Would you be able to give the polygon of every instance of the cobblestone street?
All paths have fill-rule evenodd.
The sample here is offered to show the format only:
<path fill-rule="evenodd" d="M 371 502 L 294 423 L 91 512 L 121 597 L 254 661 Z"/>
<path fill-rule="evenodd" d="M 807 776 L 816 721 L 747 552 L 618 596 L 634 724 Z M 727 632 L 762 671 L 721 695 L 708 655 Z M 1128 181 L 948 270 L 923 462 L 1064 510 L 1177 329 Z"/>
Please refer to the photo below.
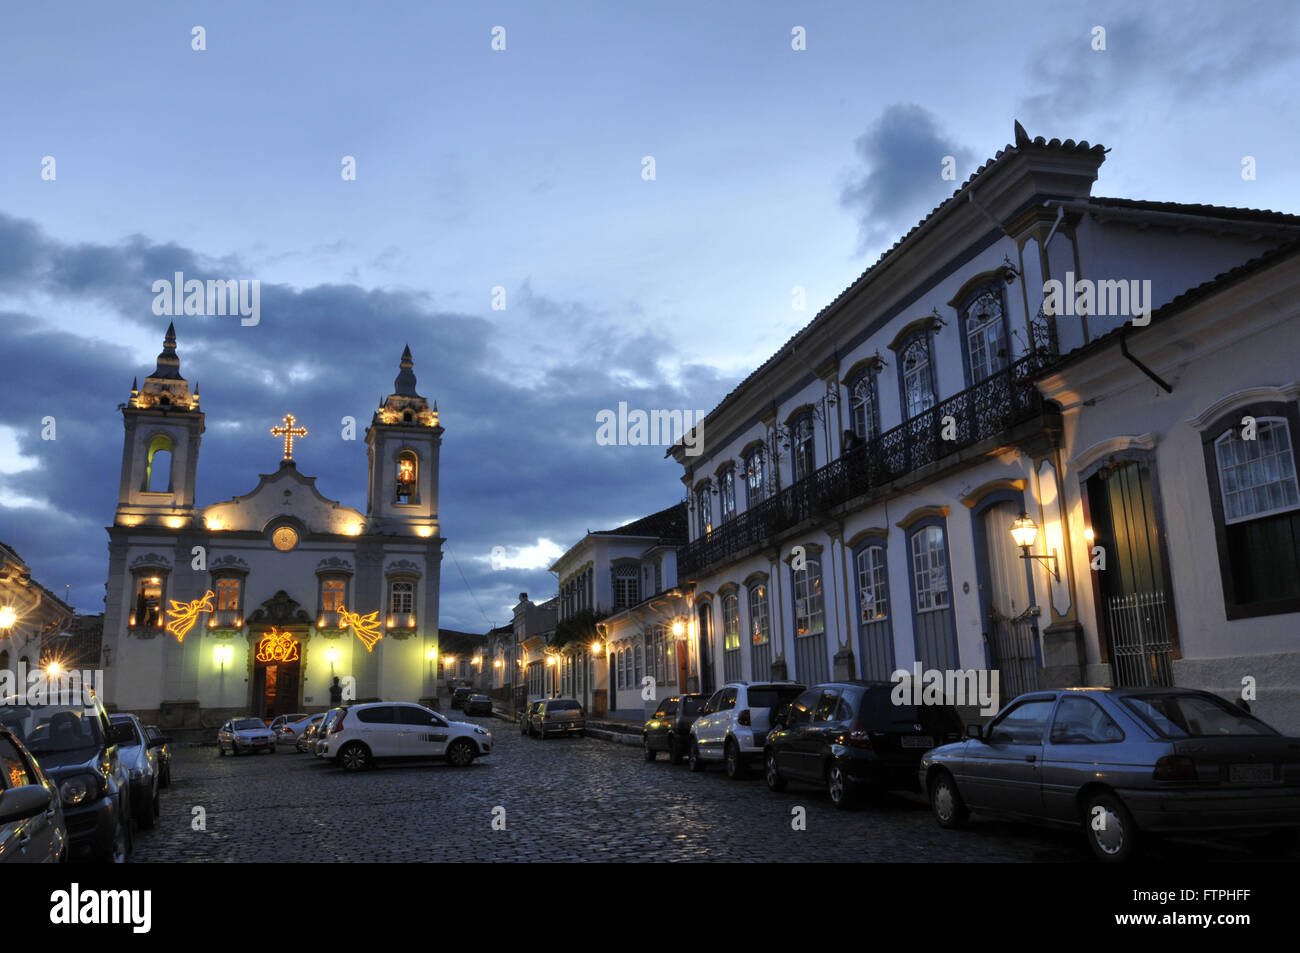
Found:
<path fill-rule="evenodd" d="M 770 793 L 760 777 L 733 783 L 716 767 L 698 775 L 662 760 L 646 764 L 640 749 L 589 738 L 540 741 L 521 737 L 506 721 L 475 717 L 494 732 L 495 752 L 462 771 L 437 763 L 387 765 L 356 776 L 286 746 L 274 754 L 220 758 L 212 746 L 175 749 L 172 786 L 163 791 L 162 815 L 154 832 L 137 832 L 135 861 L 499 861 L 718 860 L 757 861 L 1089 861 L 1086 848 L 1078 835 L 976 818 L 969 830 L 950 833 L 939 828 L 920 799 L 901 795 L 845 812 L 834 809 L 821 791 L 794 785 L 780 795 Z M 1259 857 L 1245 843 L 1200 841 L 1162 843 L 1151 855 L 1156 860 L 1258 861 Z M 792 807 L 806 807 L 807 830 L 792 830 Z M 492 830 L 493 807 L 505 807 L 506 831 Z M 193 808 L 204 808 L 206 831 L 191 830 Z"/>

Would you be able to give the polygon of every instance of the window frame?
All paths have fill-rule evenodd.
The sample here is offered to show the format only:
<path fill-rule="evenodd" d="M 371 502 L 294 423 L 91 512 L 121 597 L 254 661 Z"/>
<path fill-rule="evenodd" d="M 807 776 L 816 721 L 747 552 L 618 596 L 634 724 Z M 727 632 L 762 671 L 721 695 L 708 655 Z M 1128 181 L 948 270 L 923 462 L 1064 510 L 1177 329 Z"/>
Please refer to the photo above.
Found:
<path fill-rule="evenodd" d="M 816 436 L 812 411 L 805 411 L 790 421 L 790 460 L 792 485 L 809 477 L 817 471 Z M 805 462 L 801 452 L 806 446 L 807 450 Z"/>
<path fill-rule="evenodd" d="M 958 323 L 966 384 L 968 388 L 993 377 L 1005 370 L 1013 363 L 1007 303 L 1003 281 L 991 280 L 980 285 L 964 298 L 958 310 Z M 991 369 L 987 375 L 977 378 L 970 349 L 971 338 L 969 324 L 970 311 L 979 299 L 989 293 L 993 294 L 1001 310 L 999 343 L 1003 351 L 1002 366 Z M 992 322 L 987 322 L 980 326 L 981 332 L 991 326 Z"/>
<path fill-rule="evenodd" d="M 792 581 L 792 595 L 791 606 L 794 624 L 794 637 L 799 638 L 807 638 L 826 633 L 826 598 L 824 574 L 820 553 L 808 552 L 805 557 L 805 565 L 803 569 L 796 569 L 791 565 Z M 804 596 L 805 608 L 809 605 L 812 589 L 812 576 L 809 568 L 815 564 L 817 568 L 818 594 L 820 609 L 821 628 L 817 629 L 812 628 L 813 613 L 809 611 L 804 614 L 809 624 L 807 630 L 801 633 L 799 605 L 800 597 L 800 577 L 802 573 L 806 592 Z"/>
<path fill-rule="evenodd" d="M 767 499 L 766 464 L 763 446 L 756 446 L 742 457 L 742 462 L 745 469 L 746 504 L 747 509 L 755 506 Z"/>
<path fill-rule="evenodd" d="M 1222 414 L 1202 429 L 1201 434 L 1208 492 L 1215 537 L 1226 621 L 1300 612 L 1300 596 L 1248 602 L 1239 596 L 1237 584 L 1233 574 L 1228 535 L 1229 527 L 1244 525 L 1254 520 L 1239 520 L 1226 523 L 1217 455 L 1216 441 L 1231 429 L 1240 429 L 1242 417 L 1250 415 L 1257 420 L 1273 418 L 1283 419 L 1288 425 L 1294 467 L 1296 461 L 1295 439 L 1300 432 L 1300 405 L 1295 401 L 1264 401 L 1239 405 Z M 1291 511 L 1285 510 L 1278 513 L 1254 517 L 1254 519 L 1265 519 Z"/>
<path fill-rule="evenodd" d="M 855 375 L 847 384 L 850 425 L 852 431 L 863 443 L 867 443 L 879 436 L 881 432 L 879 405 L 879 377 L 876 367 L 870 367 Z M 870 420 L 863 421 L 867 424 L 864 432 L 858 428 L 858 409 L 857 392 L 859 387 L 865 384 L 869 395 Z"/>
<path fill-rule="evenodd" d="M 896 350 L 900 399 L 900 414 L 902 422 L 916 418 L 934 408 L 939 402 L 936 384 L 932 338 L 933 328 L 923 327 L 910 334 L 901 342 Z M 926 391 L 929 395 L 929 402 L 915 413 L 911 413 L 907 396 L 907 382 L 909 375 L 905 366 L 908 352 L 918 344 L 924 349 L 925 363 L 925 378 Z"/>

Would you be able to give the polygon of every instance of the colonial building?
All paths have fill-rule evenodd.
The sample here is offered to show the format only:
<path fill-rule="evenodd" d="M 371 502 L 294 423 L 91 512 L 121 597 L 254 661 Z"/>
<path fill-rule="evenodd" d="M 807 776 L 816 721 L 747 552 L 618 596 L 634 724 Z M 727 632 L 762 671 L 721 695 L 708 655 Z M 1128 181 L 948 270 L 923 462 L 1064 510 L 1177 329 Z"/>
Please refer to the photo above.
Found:
<path fill-rule="evenodd" d="M 1300 217 L 1266 212 L 1101 198 L 1090 193 L 1106 151 L 1100 145 L 1030 138 L 1017 123 L 1015 138 L 707 414 L 703 454 L 674 449 L 690 507 L 691 542 L 679 553 L 679 579 L 694 595 L 689 638 L 723 664 L 699 670 L 704 691 L 721 679 L 787 677 L 811 684 L 832 677 L 888 678 L 897 669 L 998 669 L 1002 699 L 1042 685 L 1187 682 L 1231 688 L 1237 671 L 1282 663 L 1296 616 L 1260 616 L 1259 603 L 1294 613 L 1292 590 L 1274 580 L 1254 587 L 1237 560 L 1265 561 L 1281 538 L 1294 485 L 1281 476 L 1286 406 L 1294 407 L 1294 299 L 1278 292 L 1246 323 L 1252 291 L 1231 291 L 1222 313 L 1204 299 L 1190 309 L 1201 321 L 1154 322 L 1145 335 L 1186 378 L 1171 399 L 1152 400 L 1152 382 L 1128 348 L 1129 337 L 1188 289 L 1263 255 L 1300 233 Z M 1258 411 L 1265 436 L 1235 466 L 1262 462 L 1268 476 L 1214 475 L 1196 454 L 1224 436 L 1228 413 Z M 1137 578 L 1114 542 L 1105 576 L 1091 569 L 1093 538 L 1114 540 L 1128 526 L 1114 508 L 1150 499 L 1175 511 L 1131 518 L 1151 532 L 1152 549 Z M 1103 529 L 1104 493 L 1089 483 L 1097 473 L 1155 448 L 1169 435 L 1163 502 L 1133 469 L 1113 488 Z M 1210 478 L 1250 487 L 1255 498 L 1225 520 L 1214 516 Z M 1171 592 L 1188 598 L 1189 611 L 1156 617 Z M 1035 530 L 1032 546 L 1021 549 L 1009 531 L 1016 528 Z M 1230 367 L 1221 370 L 1215 349 L 1235 340 Z M 1273 521 L 1255 531 L 1231 527 L 1256 517 Z M 1178 547 L 1163 535 L 1171 525 L 1186 534 Z M 1150 582 L 1167 572 L 1164 595 Z"/>
<path fill-rule="evenodd" d="M 687 596 L 677 589 L 677 547 L 686 540 L 686 507 L 681 503 L 611 530 L 590 532 L 551 566 L 559 581 L 559 605 L 556 637 L 551 647 L 560 695 L 576 698 L 597 715 L 642 718 L 647 702 L 690 688 L 701 663 L 688 649 L 684 620 L 689 611 Z M 643 681 L 647 676 L 654 680 L 647 696 Z"/>
<path fill-rule="evenodd" d="M 70 626 L 75 614 L 74 609 L 32 577 L 31 569 L 12 548 L 0 542 L 0 670 L 7 669 L 15 672 L 15 679 L 24 678 L 42 662 L 42 649 Z M 97 669 L 101 665 L 97 655 L 89 660 L 77 659 L 77 669 Z"/>
<path fill-rule="evenodd" d="M 441 543 L 437 502 L 441 433 L 436 406 L 418 394 L 409 347 L 403 354 L 393 391 L 375 412 L 365 437 L 368 490 L 364 511 L 325 497 L 293 460 L 294 443 L 308 434 L 291 414 L 270 432 L 284 441 L 278 465 L 243 496 L 202 505 L 195 502 L 204 419 L 197 394 L 181 374 L 174 330 L 170 326 L 155 370 L 121 407 L 125 434 L 118 504 L 109 535 L 110 559 L 103 638 L 109 657 L 106 679 L 109 702 L 167 727 L 215 726 L 232 714 L 270 715 L 327 708 L 332 678 L 339 677 L 347 698 L 429 700 L 435 693 Z"/>

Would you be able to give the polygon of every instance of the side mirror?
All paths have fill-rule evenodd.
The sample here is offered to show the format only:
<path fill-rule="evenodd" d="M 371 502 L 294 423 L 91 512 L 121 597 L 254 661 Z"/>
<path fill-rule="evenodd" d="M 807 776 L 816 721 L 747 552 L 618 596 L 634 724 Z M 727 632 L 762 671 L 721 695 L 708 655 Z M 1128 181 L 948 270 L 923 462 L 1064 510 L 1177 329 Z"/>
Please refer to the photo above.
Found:
<path fill-rule="evenodd" d="M 50 808 L 52 799 L 49 791 L 41 785 L 24 785 L 4 792 L 0 797 L 0 824 L 5 824 L 34 817 Z"/>
<path fill-rule="evenodd" d="M 975 740 L 984 740 L 983 730 L 981 725 L 972 723 L 967 725 L 966 733 L 968 738 Z"/>
<path fill-rule="evenodd" d="M 112 724 L 110 728 L 108 741 L 114 745 L 130 745 L 135 739 L 133 727 L 129 724 Z"/>

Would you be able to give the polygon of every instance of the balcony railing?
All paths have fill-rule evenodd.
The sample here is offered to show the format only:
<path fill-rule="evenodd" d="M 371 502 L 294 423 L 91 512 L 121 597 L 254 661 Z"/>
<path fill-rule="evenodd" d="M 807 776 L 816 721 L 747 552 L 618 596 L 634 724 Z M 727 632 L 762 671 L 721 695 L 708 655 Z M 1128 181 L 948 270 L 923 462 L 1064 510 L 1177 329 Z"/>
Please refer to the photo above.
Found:
<path fill-rule="evenodd" d="M 1045 362 L 1042 356 L 1031 354 L 966 390 L 952 396 L 855 449 L 714 529 L 706 538 L 696 539 L 678 553 L 678 568 L 680 573 L 691 573 L 723 561 L 833 507 L 887 485 L 959 451 L 1004 433 L 1009 428 L 1033 419 L 1042 412 L 1042 398 L 1033 381 Z M 952 417 L 952 439 L 944 439 L 944 417 Z"/>

